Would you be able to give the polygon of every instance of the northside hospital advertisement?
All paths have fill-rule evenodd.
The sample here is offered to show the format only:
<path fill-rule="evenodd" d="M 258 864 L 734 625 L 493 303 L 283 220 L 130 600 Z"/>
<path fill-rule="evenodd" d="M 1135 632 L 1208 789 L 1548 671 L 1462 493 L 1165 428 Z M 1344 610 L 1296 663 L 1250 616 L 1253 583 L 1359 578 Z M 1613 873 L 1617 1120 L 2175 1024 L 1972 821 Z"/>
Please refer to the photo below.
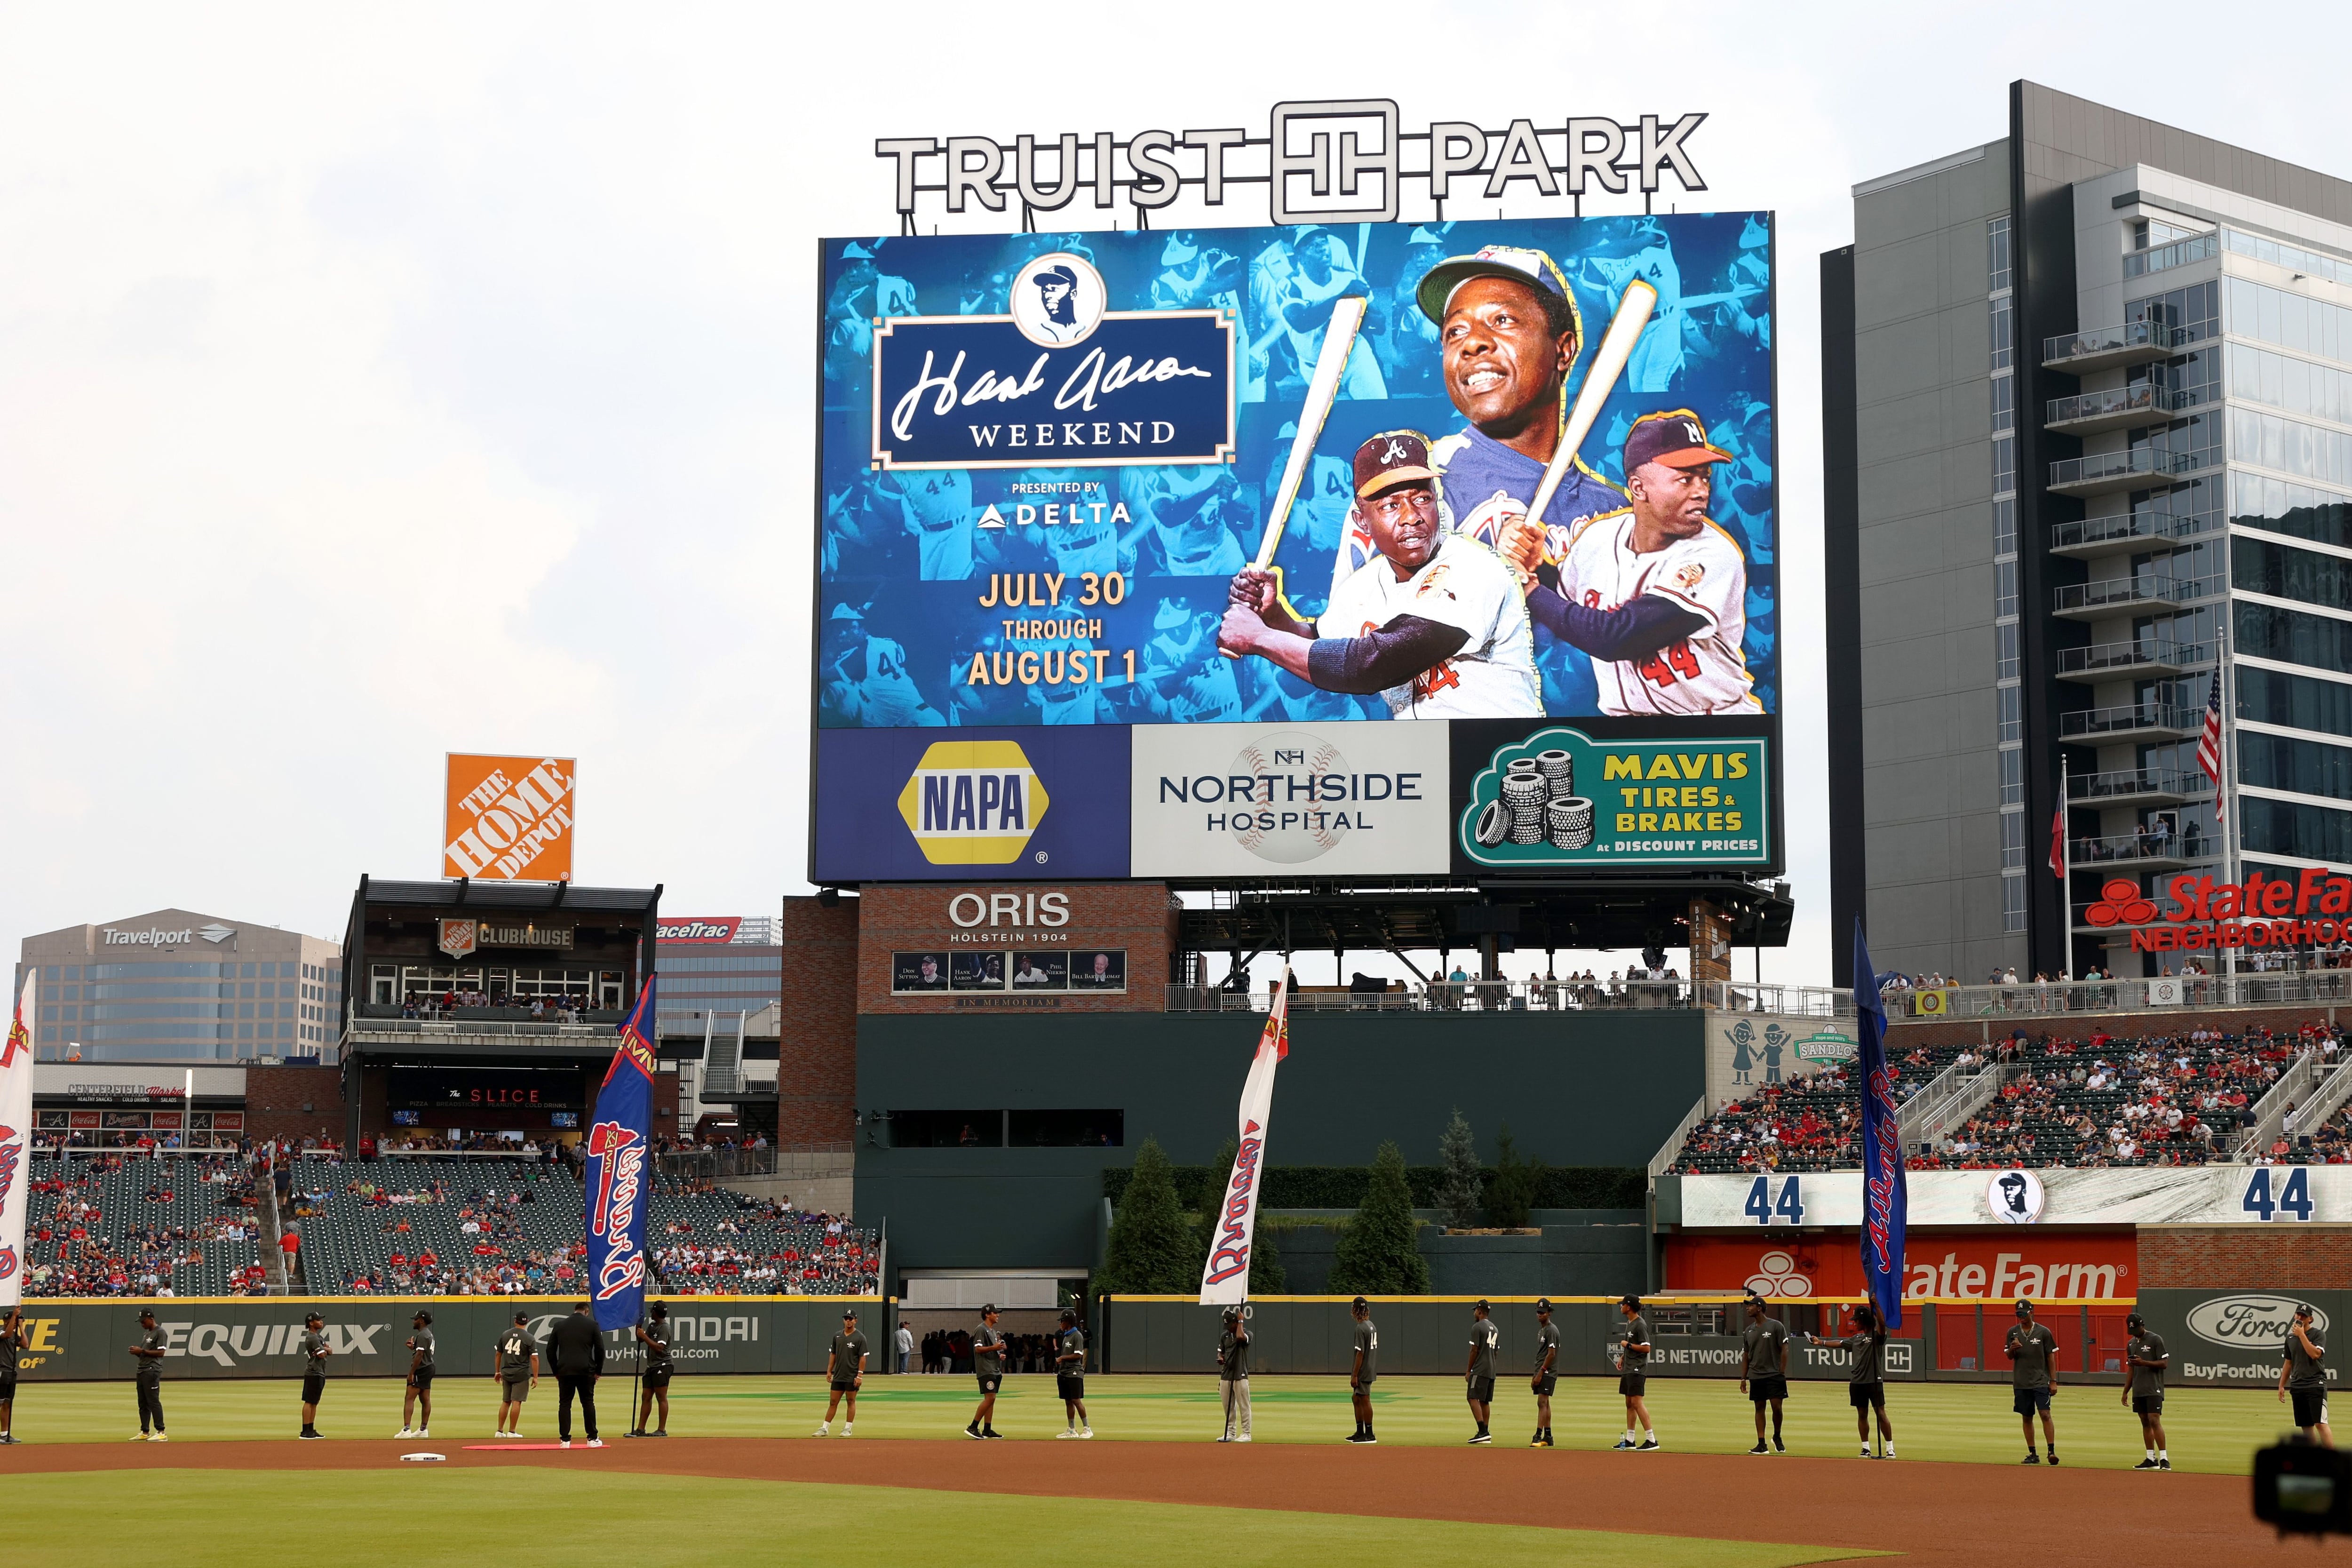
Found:
<path fill-rule="evenodd" d="M 811 867 L 817 880 L 1443 874 L 1555 876 L 1567 869 L 1777 868 L 1781 859 L 1772 217 L 1737 214 L 824 240 Z M 1539 521 L 1528 510 L 1621 309 L 1633 349 L 1598 374 L 1604 396 Z"/>

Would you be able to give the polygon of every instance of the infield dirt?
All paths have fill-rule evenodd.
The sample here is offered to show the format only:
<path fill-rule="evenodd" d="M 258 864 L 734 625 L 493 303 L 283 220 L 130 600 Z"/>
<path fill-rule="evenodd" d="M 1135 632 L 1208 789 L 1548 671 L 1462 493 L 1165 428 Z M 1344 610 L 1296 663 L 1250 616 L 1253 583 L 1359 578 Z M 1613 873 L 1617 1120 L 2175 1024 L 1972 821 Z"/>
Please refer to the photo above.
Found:
<path fill-rule="evenodd" d="M 456 1466 L 551 1468 L 1160 1502 L 1786 1542 L 1905 1553 L 1910 1563 L 1952 1568 L 2001 1559 L 2028 1543 L 2035 1558 L 2071 1565 L 2253 1563 L 2277 1550 L 2250 1517 L 2249 1483 L 2233 1477 L 2042 1468 L 2002 1476 L 1985 1466 L 1844 1459 L 1507 1449 L 1058 1442 L 1043 1457 L 1035 1441 L 944 1444 L 935 1441 L 675 1438 L 613 1441 L 605 1449 L 511 1450 L 494 1444 L 429 1444 Z M 382 1468 L 421 1445 L 394 1441 L 77 1445 L 0 1449 L 0 1475 L 162 1468 L 230 1468 L 252 1472 Z"/>

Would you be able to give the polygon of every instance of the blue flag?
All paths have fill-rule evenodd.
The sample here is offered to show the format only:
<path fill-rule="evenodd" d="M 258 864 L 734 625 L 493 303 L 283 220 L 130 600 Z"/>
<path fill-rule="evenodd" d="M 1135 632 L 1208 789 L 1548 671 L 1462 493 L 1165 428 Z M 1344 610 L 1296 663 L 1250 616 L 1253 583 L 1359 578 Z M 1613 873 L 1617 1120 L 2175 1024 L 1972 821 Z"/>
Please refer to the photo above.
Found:
<path fill-rule="evenodd" d="M 1907 1186 L 1901 1141 L 1895 1073 L 1887 1059 L 1885 1043 L 1885 1017 L 1861 922 L 1857 920 L 1853 974 L 1859 1040 L 1858 1068 L 1861 1075 L 1864 1185 L 1861 1255 L 1867 1289 L 1888 1331 L 1901 1328 L 1907 1215 Z"/>
<path fill-rule="evenodd" d="M 655 1018 L 656 975 L 647 973 L 636 1005 L 620 1029 L 620 1043 L 599 1092 L 586 1142 L 585 1192 L 588 1279 L 598 1328 L 606 1331 L 635 1326 L 641 1317 L 645 1284 L 644 1246 L 651 1191 L 651 1118 L 656 1055 L 650 1038 Z"/>

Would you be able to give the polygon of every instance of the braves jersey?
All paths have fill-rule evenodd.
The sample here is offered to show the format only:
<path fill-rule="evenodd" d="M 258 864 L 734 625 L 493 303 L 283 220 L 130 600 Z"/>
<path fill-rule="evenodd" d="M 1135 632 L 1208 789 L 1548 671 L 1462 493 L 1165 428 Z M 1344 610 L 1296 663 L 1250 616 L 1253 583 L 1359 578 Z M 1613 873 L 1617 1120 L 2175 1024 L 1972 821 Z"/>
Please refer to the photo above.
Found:
<path fill-rule="evenodd" d="M 1438 549 L 1411 577 L 1400 582 L 1386 558 L 1374 558 L 1337 585 L 1317 626 L 1318 637 L 1352 637 L 1378 630 L 1400 616 L 1409 615 L 1458 628 L 1468 637 L 1462 649 L 1406 682 L 1382 691 L 1392 718 L 1480 718 L 1541 717 L 1543 710 L 1534 664 L 1530 622 L 1516 576 L 1490 549 L 1458 534 L 1441 536 Z"/>
<path fill-rule="evenodd" d="M 1615 610 L 1647 593 L 1705 619 L 1705 627 L 1639 661 L 1591 662 L 1602 712 L 1612 716 L 1761 711 L 1741 649 L 1745 634 L 1746 570 L 1739 548 L 1723 530 L 1709 521 L 1696 537 L 1673 541 L 1664 550 L 1640 554 L 1633 549 L 1633 516 L 1630 509 L 1594 518 L 1577 531 L 1559 566 L 1561 594 L 1591 609 Z"/>
<path fill-rule="evenodd" d="M 1432 458 L 1441 473 L 1444 497 L 1453 514 L 1454 530 L 1493 548 L 1498 543 L 1501 522 L 1507 517 L 1526 514 L 1546 466 L 1471 427 L 1432 444 Z M 1574 462 L 1545 510 L 1546 560 L 1556 561 L 1563 554 L 1577 527 L 1587 519 L 1622 508 L 1626 502 L 1619 490 Z"/>

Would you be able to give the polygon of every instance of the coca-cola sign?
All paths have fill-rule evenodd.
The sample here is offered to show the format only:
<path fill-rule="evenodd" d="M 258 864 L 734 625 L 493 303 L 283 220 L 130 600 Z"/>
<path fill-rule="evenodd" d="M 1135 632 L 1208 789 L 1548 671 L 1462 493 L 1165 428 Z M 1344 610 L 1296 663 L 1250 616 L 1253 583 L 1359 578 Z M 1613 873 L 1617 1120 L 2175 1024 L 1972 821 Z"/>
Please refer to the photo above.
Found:
<path fill-rule="evenodd" d="M 2187 1317 L 2188 1327 L 2200 1338 L 2224 1348 L 2279 1350 L 2285 1342 L 2299 1300 L 2294 1297 L 2249 1293 L 2213 1298 L 2192 1308 Z M 2314 1306 L 2313 1327 L 2324 1333 L 2329 1321 L 2326 1313 Z"/>

